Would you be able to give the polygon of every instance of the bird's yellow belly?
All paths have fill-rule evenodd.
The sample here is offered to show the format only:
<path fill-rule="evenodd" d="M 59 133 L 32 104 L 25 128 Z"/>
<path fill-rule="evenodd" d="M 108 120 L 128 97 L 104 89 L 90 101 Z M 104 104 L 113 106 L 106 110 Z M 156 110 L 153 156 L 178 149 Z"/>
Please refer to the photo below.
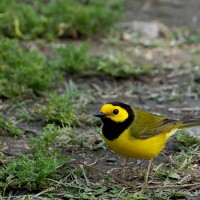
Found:
<path fill-rule="evenodd" d="M 145 139 L 139 139 L 132 136 L 129 132 L 129 130 L 125 130 L 118 138 L 112 141 L 111 141 L 107 139 L 103 136 L 104 139 L 107 144 L 112 150 L 121 155 L 127 158 L 142 158 L 151 159 L 161 152 L 165 146 L 166 142 L 170 135 L 172 135 L 171 133 L 167 133 L 159 134 L 149 138 Z"/>

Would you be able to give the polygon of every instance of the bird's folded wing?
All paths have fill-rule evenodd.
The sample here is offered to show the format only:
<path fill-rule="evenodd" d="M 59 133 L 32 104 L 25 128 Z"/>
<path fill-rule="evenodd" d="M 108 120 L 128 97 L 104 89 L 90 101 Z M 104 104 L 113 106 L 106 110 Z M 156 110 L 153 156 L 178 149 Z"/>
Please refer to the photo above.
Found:
<path fill-rule="evenodd" d="M 144 139 L 160 134 L 164 133 L 168 133 L 177 127 L 176 126 L 177 120 L 165 118 L 165 117 L 150 113 L 144 111 L 139 109 L 134 109 L 135 118 L 134 121 L 130 127 L 131 135 L 137 138 Z"/>

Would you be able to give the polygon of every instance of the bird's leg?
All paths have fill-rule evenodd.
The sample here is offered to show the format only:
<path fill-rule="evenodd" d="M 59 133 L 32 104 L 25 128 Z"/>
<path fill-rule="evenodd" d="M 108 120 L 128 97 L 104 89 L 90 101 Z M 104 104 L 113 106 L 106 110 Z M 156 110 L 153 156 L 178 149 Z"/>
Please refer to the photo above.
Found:
<path fill-rule="evenodd" d="M 147 187 L 148 185 L 148 179 L 151 168 L 153 161 L 153 159 L 151 159 L 150 161 L 149 159 L 149 163 L 146 175 L 145 174 L 144 186 Z"/>

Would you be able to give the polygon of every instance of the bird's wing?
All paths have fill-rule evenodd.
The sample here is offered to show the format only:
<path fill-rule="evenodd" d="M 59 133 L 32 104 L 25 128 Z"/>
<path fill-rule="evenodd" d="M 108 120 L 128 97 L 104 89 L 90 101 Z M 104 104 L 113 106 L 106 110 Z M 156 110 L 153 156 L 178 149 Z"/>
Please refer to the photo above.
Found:
<path fill-rule="evenodd" d="M 136 108 L 134 108 L 133 111 L 135 116 L 134 121 L 131 125 L 130 127 L 131 135 L 137 138 L 144 139 L 160 134 L 164 133 L 168 133 L 172 130 L 176 128 L 176 125 L 177 121 L 172 119 L 169 119 L 165 117 L 150 113 L 144 111 Z"/>

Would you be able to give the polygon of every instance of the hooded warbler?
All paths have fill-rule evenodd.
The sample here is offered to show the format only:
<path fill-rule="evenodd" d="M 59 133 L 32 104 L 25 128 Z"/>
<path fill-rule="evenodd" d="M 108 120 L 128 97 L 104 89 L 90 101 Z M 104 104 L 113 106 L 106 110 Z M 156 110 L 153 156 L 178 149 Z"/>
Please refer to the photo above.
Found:
<path fill-rule="evenodd" d="M 103 138 L 109 147 L 115 152 L 127 158 L 149 159 L 149 164 L 145 179 L 145 185 L 149 184 L 148 183 L 148 177 L 152 162 L 154 157 L 158 155 L 162 151 L 165 146 L 167 140 L 171 136 L 179 129 L 181 129 L 200 125 L 200 119 L 178 120 L 171 119 L 151 113 L 142 110 L 120 102 L 110 102 L 105 104 L 101 107 L 100 112 L 95 112 L 93 116 L 101 118 L 102 122 L 103 122 L 102 135 Z"/>

